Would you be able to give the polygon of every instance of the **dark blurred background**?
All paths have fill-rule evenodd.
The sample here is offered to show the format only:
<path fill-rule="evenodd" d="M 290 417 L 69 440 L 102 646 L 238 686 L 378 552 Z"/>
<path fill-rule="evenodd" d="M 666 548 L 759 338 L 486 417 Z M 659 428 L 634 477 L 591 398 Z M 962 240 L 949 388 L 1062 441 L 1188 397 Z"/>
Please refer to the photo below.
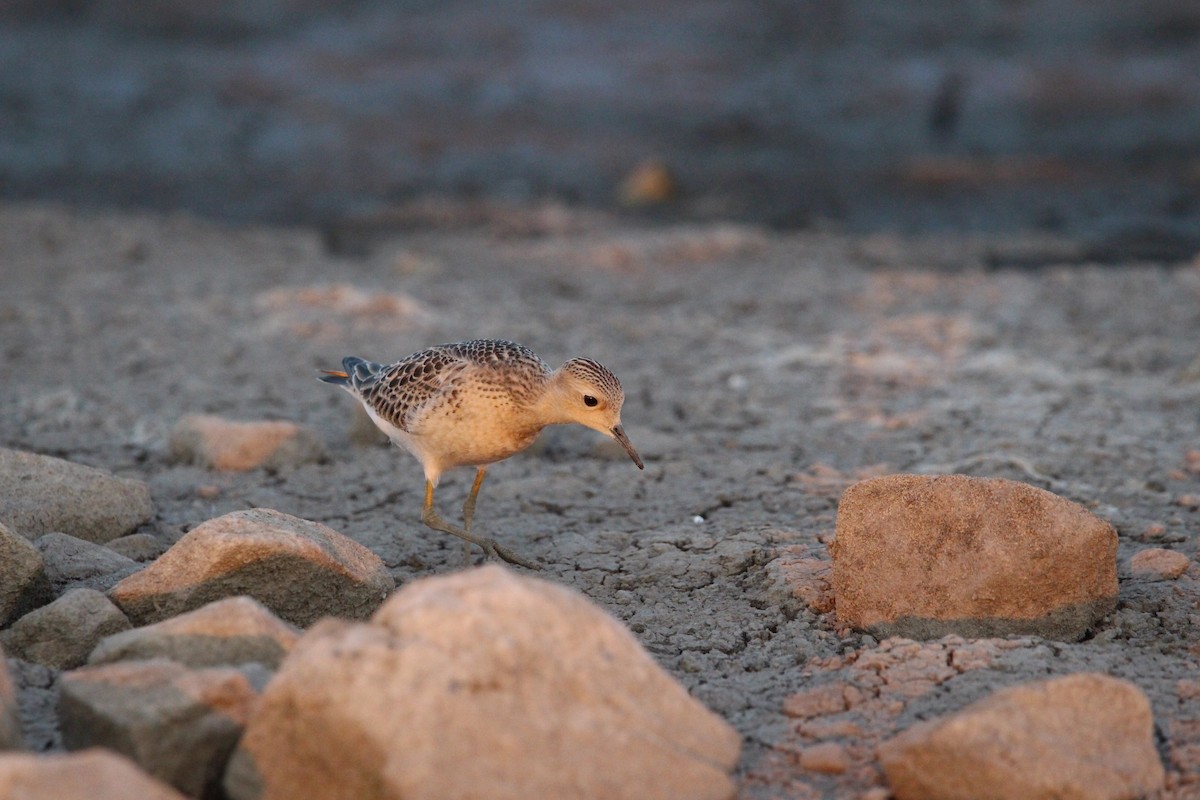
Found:
<path fill-rule="evenodd" d="M 401 211 L 434 197 L 488 204 L 572 203 L 658 218 L 742 219 L 782 227 L 830 226 L 850 231 L 1043 230 L 1088 236 L 1122 247 L 1185 255 L 1200 248 L 1200 3 L 1159 0 L 931 0 L 925 2 L 732 0 L 585 0 L 485 2 L 478 0 L 0 0 L 0 197 L 189 211 L 222 219 L 324 224 L 356 219 L 408 219 Z"/>

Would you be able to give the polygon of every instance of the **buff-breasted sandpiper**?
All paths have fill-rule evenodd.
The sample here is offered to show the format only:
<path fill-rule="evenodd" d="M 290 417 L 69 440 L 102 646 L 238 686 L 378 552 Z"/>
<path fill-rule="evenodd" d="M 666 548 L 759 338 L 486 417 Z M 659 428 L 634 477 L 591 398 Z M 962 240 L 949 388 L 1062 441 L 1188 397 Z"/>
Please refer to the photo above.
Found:
<path fill-rule="evenodd" d="M 360 400 L 371 419 L 395 443 L 416 457 L 424 468 L 425 494 L 421 520 L 429 528 L 457 536 L 508 562 L 536 569 L 537 565 L 516 556 L 490 539 L 471 533 L 477 496 L 488 466 L 530 447 L 544 426 L 577 423 L 607 435 L 623 447 L 640 470 L 644 464 L 620 425 L 624 391 L 613 373 L 593 359 L 573 358 L 554 371 L 527 347 L 503 340 L 476 340 L 434 346 L 387 366 L 350 356 L 342 360 L 343 371 L 326 371 L 321 380 L 338 385 Z M 458 466 L 475 466 L 476 477 L 463 507 L 462 528 L 447 523 L 434 508 L 434 491 L 443 472 Z"/>

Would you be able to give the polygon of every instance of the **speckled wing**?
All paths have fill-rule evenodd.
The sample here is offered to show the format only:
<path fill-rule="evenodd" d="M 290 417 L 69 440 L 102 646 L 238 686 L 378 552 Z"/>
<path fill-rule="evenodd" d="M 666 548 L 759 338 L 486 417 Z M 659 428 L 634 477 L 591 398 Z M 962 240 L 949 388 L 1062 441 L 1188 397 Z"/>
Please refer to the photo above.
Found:
<path fill-rule="evenodd" d="M 497 368 L 516 374 L 529 371 L 535 371 L 540 374 L 546 370 L 547 366 L 531 349 L 514 342 L 495 339 L 480 339 L 435 346 L 429 350 L 448 353 L 474 365 Z"/>
<path fill-rule="evenodd" d="M 382 418 L 406 432 L 420 433 L 420 421 L 429 409 L 435 408 L 461 387 L 468 376 L 478 379 L 481 368 L 495 379 L 511 384 L 510 389 L 516 394 L 522 394 L 521 375 L 539 379 L 549 369 L 537 355 L 522 345 L 500 340 L 473 340 L 430 347 L 380 370 L 369 384 L 365 380 L 359 389 L 360 394 Z"/>
<path fill-rule="evenodd" d="M 355 384 L 362 399 L 384 420 L 404 431 L 410 432 L 423 407 L 436 398 L 447 384 L 452 382 L 461 369 L 461 360 L 451 354 L 431 349 L 414 354 L 400 361 L 382 368 L 366 380 Z"/>

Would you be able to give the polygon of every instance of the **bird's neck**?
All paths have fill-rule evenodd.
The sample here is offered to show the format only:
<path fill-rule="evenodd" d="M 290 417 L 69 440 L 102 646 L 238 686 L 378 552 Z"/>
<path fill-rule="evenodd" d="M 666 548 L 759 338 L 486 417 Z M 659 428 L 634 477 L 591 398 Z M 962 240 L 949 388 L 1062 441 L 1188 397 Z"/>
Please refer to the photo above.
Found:
<path fill-rule="evenodd" d="M 560 374 L 556 370 L 547 377 L 542 393 L 533 406 L 533 414 L 540 425 L 565 424 L 574 421 L 568 412 L 571 393 L 568 388 L 560 378 Z"/>

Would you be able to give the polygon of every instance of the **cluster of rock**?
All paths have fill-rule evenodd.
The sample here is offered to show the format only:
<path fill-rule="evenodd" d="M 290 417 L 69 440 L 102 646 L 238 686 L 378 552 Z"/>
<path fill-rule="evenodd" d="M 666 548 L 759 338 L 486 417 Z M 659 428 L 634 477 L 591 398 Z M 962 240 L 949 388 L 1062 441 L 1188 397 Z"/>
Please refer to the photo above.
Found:
<path fill-rule="evenodd" d="M 67 755 L 35 756 L 17 752 L 0 755 L 0 796 L 17 790 L 58 798 L 177 797 L 284 798 L 461 797 L 486 784 L 493 797 L 573 797 L 729 798 L 735 790 L 729 774 L 740 753 L 740 737 L 663 671 L 624 627 L 574 592 L 495 567 L 418 581 L 397 592 L 385 565 L 371 551 L 323 525 L 264 508 L 237 512 L 202 523 L 145 566 L 101 544 L 125 536 L 153 513 L 145 487 L 92 469 L 32 454 L 6 451 L 0 455 L 0 543 L 5 654 L 61 670 L 57 716 Z M 0 749 L 19 751 L 23 747 L 17 700 L 7 670 L 0 670 Z M 110 492 L 148 501 L 138 513 L 119 517 L 109 508 Z M 55 477 L 57 508 L 41 509 L 33 496 L 44 474 Z"/>
<path fill-rule="evenodd" d="M 492 797 L 730 798 L 740 737 L 661 670 L 625 628 L 571 591 L 493 567 L 415 582 L 399 591 L 377 555 L 324 525 L 263 508 L 207 520 L 162 553 L 154 539 L 134 531 L 154 515 L 147 486 L 91 468 L 29 453 L 0 449 L 0 642 L 6 655 L 62 671 L 57 712 L 66 756 L 0 755 L 0 788 L 21 786 L 46 797 L 105 796 L 272 798 L 459 797 L 484 784 Z M 1062 497 L 1020 483 L 953 476 L 889 475 L 855 483 L 841 497 L 831 563 L 797 556 L 779 568 L 816 613 L 835 613 L 837 624 L 876 635 L 928 639 L 952 634 L 980 638 L 1017 634 L 1078 640 L 1117 604 L 1116 534 L 1110 525 Z M 896 798 L 1021 797 L 1134 797 L 1163 785 L 1149 702 L 1136 685 L 1085 673 L 1003 690 L 950 716 L 915 724 L 873 750 Z M 176 457 L 227 470 L 321 456 L 307 433 L 187 417 L 175 430 Z M 787 714 L 805 718 L 842 714 L 854 706 L 853 687 L 826 687 L 792 699 Z M 1131 573 L 1138 580 L 1173 580 L 1189 567 L 1185 555 L 1148 548 L 1132 558 Z M 836 774 L 850 769 L 852 757 L 840 743 L 818 741 L 804 748 L 798 763 L 803 770 Z M 16 695 L 6 670 L 0 670 L 0 750 L 23 747 Z"/>
<path fill-rule="evenodd" d="M 970 639 L 952 635 L 922 642 L 896 637 L 805 668 L 806 688 L 784 700 L 783 710 L 793 723 L 782 745 L 752 770 L 747 780 L 759 780 L 797 763 L 810 781 L 824 775 L 824 796 L 859 796 L 862 800 L 980 798 L 1131 798 L 1145 796 L 1164 784 L 1164 772 L 1155 745 L 1150 707 L 1143 693 L 1131 683 L 1095 673 L 1080 673 L 1003 688 L 964 708 L 914 724 L 907 722 L 954 684 L 978 684 L 984 672 L 1003 682 L 1013 656 L 1046 647 L 1041 637 Z M 889 786 L 862 790 L 884 778 Z"/>
<path fill-rule="evenodd" d="M 960 476 L 891 475 L 858 482 L 845 491 L 839 506 L 832 556 L 832 586 L 838 624 L 878 635 L 927 639 L 953 634 L 977 638 L 1024 634 L 1064 640 L 1079 640 L 1118 604 L 1117 535 L 1111 526 L 1077 504 L 1046 491 L 1014 481 Z M 895 798 L 1111 798 L 1141 797 L 1163 787 L 1164 771 L 1156 749 L 1150 703 L 1136 685 L 1102 675 L 1081 674 L 1005 689 L 949 716 L 916 724 L 878 747 L 878 756 Z M 1188 566 L 1185 555 L 1153 548 L 1134 556 L 1133 573 L 1145 581 L 1177 578 Z"/>

